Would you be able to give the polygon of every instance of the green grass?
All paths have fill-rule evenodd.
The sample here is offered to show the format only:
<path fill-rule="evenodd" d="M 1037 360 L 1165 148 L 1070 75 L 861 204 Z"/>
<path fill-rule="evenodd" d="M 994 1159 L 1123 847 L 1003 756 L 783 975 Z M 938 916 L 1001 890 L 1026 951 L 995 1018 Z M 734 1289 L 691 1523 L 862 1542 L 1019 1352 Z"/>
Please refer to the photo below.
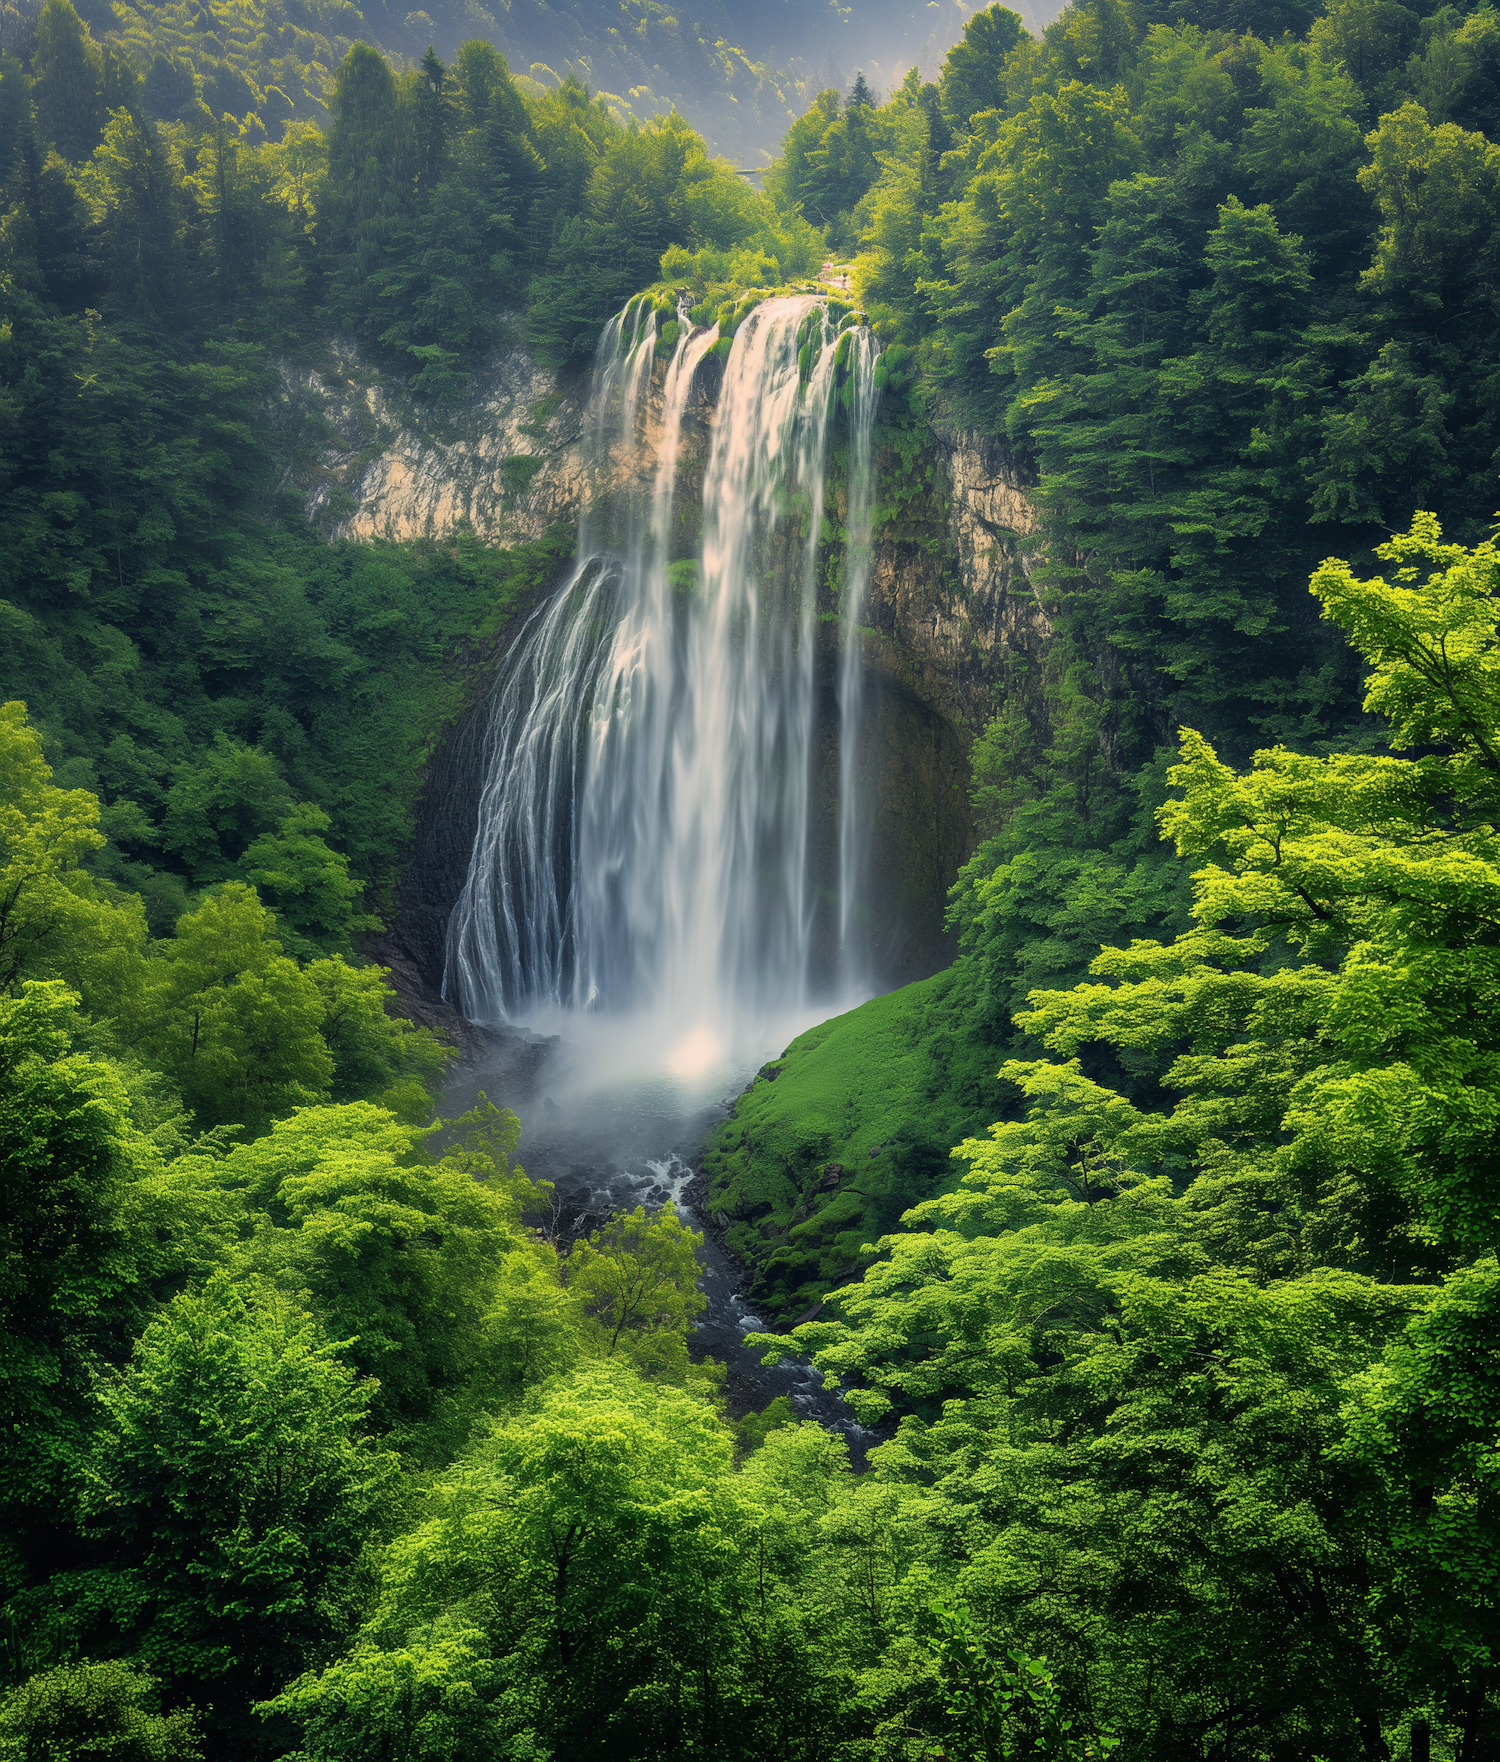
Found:
<path fill-rule="evenodd" d="M 720 1215 L 729 1245 L 755 1268 L 754 1294 L 769 1309 L 795 1314 L 870 1260 L 869 1246 L 918 1200 L 951 1185 L 958 1172 L 950 1148 L 1002 1115 L 1005 1101 L 994 1075 L 1004 1054 L 976 1026 L 972 969 L 962 961 L 944 972 L 869 1002 L 802 1035 L 765 1069 L 712 1138 L 704 1163 L 710 1180 L 709 1209 Z"/>

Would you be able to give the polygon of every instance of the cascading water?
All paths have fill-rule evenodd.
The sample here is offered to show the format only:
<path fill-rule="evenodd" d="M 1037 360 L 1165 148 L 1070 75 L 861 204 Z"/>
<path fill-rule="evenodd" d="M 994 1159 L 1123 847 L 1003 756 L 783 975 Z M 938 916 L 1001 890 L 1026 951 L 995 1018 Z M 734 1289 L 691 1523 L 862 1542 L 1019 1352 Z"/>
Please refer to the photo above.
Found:
<path fill-rule="evenodd" d="M 868 818 L 856 761 L 862 706 L 859 627 L 869 570 L 876 345 L 868 329 L 846 320 L 842 333 L 819 298 L 766 299 L 741 325 L 725 364 L 704 481 L 702 532 L 696 555 L 672 557 L 680 455 L 696 375 L 719 333 L 684 324 L 665 375 L 654 481 L 608 545 L 595 512 L 584 515 L 573 576 L 521 633 L 497 682 L 478 826 L 466 885 L 449 927 L 448 992 L 472 1020 L 501 1021 L 588 1010 L 657 1018 L 687 1059 L 705 1064 L 813 1004 L 870 988 L 857 910 L 868 853 Z M 593 456 L 600 470 L 635 440 L 649 407 L 658 332 L 648 303 L 627 307 L 601 339 L 591 403 Z M 840 644 L 832 690 L 839 764 L 835 824 L 815 798 L 818 743 L 833 738 L 818 648 L 819 580 L 831 458 L 842 434 L 848 463 Z"/>

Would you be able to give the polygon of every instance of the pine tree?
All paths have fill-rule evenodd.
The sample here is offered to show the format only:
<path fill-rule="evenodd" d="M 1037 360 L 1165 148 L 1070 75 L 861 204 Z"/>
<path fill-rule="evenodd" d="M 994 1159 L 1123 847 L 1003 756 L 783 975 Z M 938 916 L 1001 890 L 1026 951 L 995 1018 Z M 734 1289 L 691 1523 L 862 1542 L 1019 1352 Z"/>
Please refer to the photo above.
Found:
<path fill-rule="evenodd" d="M 962 40 L 951 49 L 945 59 L 940 80 L 941 108 L 954 130 L 966 130 L 974 114 L 997 107 L 1002 101 L 1000 82 L 1006 58 L 1023 36 L 1023 24 L 1019 14 L 997 3 L 972 16 L 964 25 Z"/>
<path fill-rule="evenodd" d="M 104 119 L 102 86 L 103 60 L 70 0 L 47 0 L 37 24 L 37 48 L 33 61 L 34 93 L 43 139 L 55 145 L 64 157 L 78 164 L 89 157 L 98 139 Z"/>
<path fill-rule="evenodd" d="M 368 45 L 355 44 L 339 68 L 329 106 L 328 169 L 319 206 L 320 236 L 332 267 L 332 292 L 336 310 L 345 321 L 361 322 L 372 316 L 371 277 L 389 264 L 393 227 L 405 214 L 412 170 L 407 111 L 399 102 L 396 81 L 388 62 Z"/>

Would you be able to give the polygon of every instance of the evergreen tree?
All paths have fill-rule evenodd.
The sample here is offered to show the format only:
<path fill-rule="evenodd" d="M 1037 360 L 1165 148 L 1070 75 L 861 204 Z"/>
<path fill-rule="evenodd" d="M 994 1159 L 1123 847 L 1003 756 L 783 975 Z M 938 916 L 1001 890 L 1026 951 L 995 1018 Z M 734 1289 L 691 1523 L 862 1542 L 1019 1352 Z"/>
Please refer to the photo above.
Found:
<path fill-rule="evenodd" d="M 104 257 L 113 300 L 127 316 L 163 326 L 190 321 L 195 313 L 195 257 L 189 238 L 197 218 L 184 183 L 182 169 L 155 125 L 140 115 L 123 110 L 113 112 L 97 154 L 98 173 L 110 196 L 104 230 Z M 220 236 L 227 247 L 234 216 L 227 202 L 220 207 Z"/>
<path fill-rule="evenodd" d="M 56 146 L 65 158 L 77 163 L 86 160 L 93 151 L 106 118 L 102 88 L 103 60 L 70 0 L 46 0 L 37 23 L 37 47 L 33 61 L 34 95 L 43 139 Z"/>
<path fill-rule="evenodd" d="M 408 212 L 412 177 L 412 155 L 406 107 L 399 103 L 396 80 L 387 61 L 367 45 L 357 44 L 339 67 L 329 105 L 327 176 L 322 189 L 319 212 L 320 229 L 329 258 L 331 292 L 337 311 L 346 322 L 375 323 L 378 310 L 372 279 L 390 264 L 393 231 Z"/>
<path fill-rule="evenodd" d="M 973 15 L 964 25 L 962 39 L 945 56 L 939 86 L 943 114 L 953 130 L 966 131 L 976 113 L 1000 107 L 1003 100 L 1002 79 L 1006 60 L 1022 37 L 1024 26 L 1018 13 L 996 3 Z"/>

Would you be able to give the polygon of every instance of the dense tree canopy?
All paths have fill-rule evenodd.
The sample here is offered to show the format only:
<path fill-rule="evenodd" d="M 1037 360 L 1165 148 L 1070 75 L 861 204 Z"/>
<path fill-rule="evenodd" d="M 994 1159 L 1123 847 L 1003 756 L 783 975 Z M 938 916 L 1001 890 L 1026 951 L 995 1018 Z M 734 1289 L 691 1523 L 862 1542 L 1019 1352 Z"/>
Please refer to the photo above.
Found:
<path fill-rule="evenodd" d="M 4 1444 L 0 1757 L 369 1759 L 1189 1762 L 1479 1762 L 1500 1743 L 1495 1335 L 1500 1316 L 1495 908 L 1500 879 L 1500 565 L 1494 543 L 1500 34 L 1488 9 L 1293 0 L 1079 0 L 1036 37 L 1005 7 L 977 10 L 933 78 L 808 92 L 762 195 L 670 112 L 641 124 L 574 74 L 531 80 L 478 38 L 441 59 L 416 13 L 389 23 L 408 60 L 356 40 L 352 6 L 86 7 L 46 0 L 0 64 L 0 909 L 0 1369 Z M 930 428 L 977 427 L 1030 484 L 1040 530 L 1012 547 L 1048 641 L 1017 656 L 973 745 L 977 848 L 953 891 L 962 955 L 948 972 L 803 1035 L 739 1102 L 706 1161 L 712 1197 L 767 1309 L 809 1318 L 764 1350 L 811 1352 L 865 1426 L 860 1453 L 781 1402 L 731 1422 L 722 1371 L 693 1346 L 701 1238 L 671 1207 L 617 1214 L 573 1240 L 517 1162 L 520 1121 L 483 1097 L 461 1120 L 431 1123 L 446 1047 L 392 1013 L 388 974 L 358 956 L 408 849 L 421 765 L 463 696 L 461 644 L 490 640 L 558 576 L 570 545 L 331 543 L 277 490 L 306 439 L 269 428 L 274 373 L 317 366 L 333 331 L 435 423 L 497 351 L 523 341 L 568 382 L 628 295 L 733 329 L 768 288 L 812 271 L 844 257 L 881 342 L 880 530 L 943 552 Z M 666 44 L 682 21 L 643 7 L 637 40 Z"/>

